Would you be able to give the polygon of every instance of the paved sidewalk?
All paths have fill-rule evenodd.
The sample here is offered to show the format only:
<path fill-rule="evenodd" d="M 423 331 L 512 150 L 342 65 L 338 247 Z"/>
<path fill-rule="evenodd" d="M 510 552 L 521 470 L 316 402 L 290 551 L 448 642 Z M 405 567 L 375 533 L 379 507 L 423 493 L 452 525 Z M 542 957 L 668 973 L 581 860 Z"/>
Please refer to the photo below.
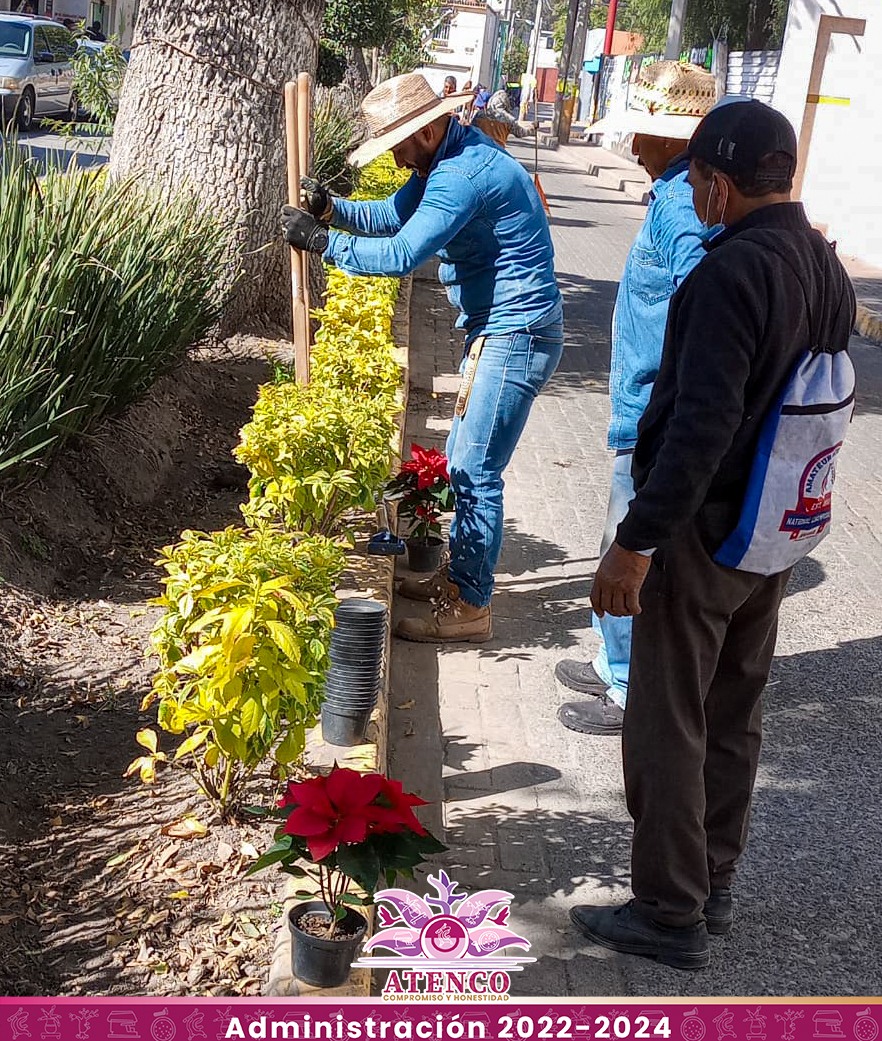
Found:
<path fill-rule="evenodd" d="M 538 962 L 514 978 L 513 992 L 521 996 L 642 995 L 879 994 L 882 990 L 882 939 L 878 927 L 878 867 L 882 853 L 882 827 L 878 811 L 882 758 L 878 676 L 882 670 L 882 503 L 877 471 L 882 451 L 882 353 L 855 342 L 861 389 L 857 413 L 840 467 L 840 504 L 836 532 L 798 569 L 783 610 L 781 636 L 766 703 L 766 738 L 756 795 L 751 841 L 739 877 L 736 927 L 729 938 L 714 939 L 711 968 L 695 976 L 612 954 L 583 941 L 569 926 L 567 908 L 578 902 L 616 903 L 628 895 L 630 824 L 623 798 L 619 740 L 572 735 L 559 725 L 554 713 L 568 696 L 553 680 L 553 666 L 561 656 L 590 655 L 596 647 L 588 625 L 587 601 L 605 509 L 610 460 L 606 452 L 608 333 L 617 280 L 644 211 L 617 191 L 604 190 L 566 156 L 545 154 L 539 172 L 553 209 L 558 271 L 567 306 L 567 348 L 559 372 L 540 397 L 506 480 L 506 539 L 494 602 L 495 637 L 488 645 L 436 647 L 394 642 L 390 751 L 394 773 L 433 802 L 433 823 L 451 847 L 445 861 L 465 888 L 502 887 L 516 894 L 512 925 L 531 939 Z M 460 338 L 451 328 L 452 312 L 429 271 L 416 278 L 413 296 L 411 438 L 442 446 L 451 410 Z"/>
<path fill-rule="evenodd" d="M 629 199 L 646 203 L 651 183 L 650 177 L 641 167 L 612 151 L 580 141 L 571 140 L 571 143 L 558 149 L 557 155 L 566 162 L 572 162 L 587 171 L 595 184 L 599 187 L 616 189 Z M 882 271 L 855 257 L 842 255 L 842 260 L 853 282 L 857 298 L 856 333 L 882 345 Z"/>

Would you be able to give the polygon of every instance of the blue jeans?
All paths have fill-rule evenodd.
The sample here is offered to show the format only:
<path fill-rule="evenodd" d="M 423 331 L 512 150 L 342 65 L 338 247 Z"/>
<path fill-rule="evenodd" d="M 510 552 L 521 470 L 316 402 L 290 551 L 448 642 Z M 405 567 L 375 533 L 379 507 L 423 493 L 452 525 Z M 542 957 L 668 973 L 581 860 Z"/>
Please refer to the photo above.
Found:
<path fill-rule="evenodd" d="M 602 619 L 592 615 L 592 627 L 601 639 L 601 645 L 593 666 L 599 677 L 608 687 L 607 696 L 623 710 L 626 703 L 630 662 L 632 623 L 632 617 L 614 617 L 606 613 Z M 601 560 L 615 539 L 618 525 L 624 518 L 635 493 L 631 473 L 632 453 L 616 455 L 613 469 L 606 521 L 600 549 Z"/>
<path fill-rule="evenodd" d="M 459 586 L 462 599 L 475 606 L 489 605 L 494 586 L 494 572 L 501 548 L 503 531 L 503 472 L 509 464 L 536 396 L 557 368 L 563 350 L 563 320 L 558 316 L 553 322 L 519 332 L 485 337 L 465 415 L 454 418 L 447 444 L 450 478 L 455 494 L 455 512 L 450 531 L 450 580 Z"/>

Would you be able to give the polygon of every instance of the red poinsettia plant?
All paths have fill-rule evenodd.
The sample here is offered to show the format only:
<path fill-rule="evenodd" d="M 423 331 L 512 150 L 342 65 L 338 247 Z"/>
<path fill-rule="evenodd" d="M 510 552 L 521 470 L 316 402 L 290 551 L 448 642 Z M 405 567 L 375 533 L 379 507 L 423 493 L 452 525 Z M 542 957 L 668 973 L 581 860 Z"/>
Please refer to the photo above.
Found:
<path fill-rule="evenodd" d="M 398 473 L 387 485 L 386 491 L 389 496 L 399 500 L 398 515 L 411 521 L 411 536 L 418 538 L 427 538 L 432 535 L 439 535 L 441 531 L 440 518 L 442 513 L 453 509 L 454 494 L 451 488 L 446 455 L 435 448 L 425 448 L 415 443 L 411 447 L 411 458 L 403 462 Z"/>
<path fill-rule="evenodd" d="M 413 808 L 427 803 L 417 796 L 403 791 L 401 783 L 378 773 L 363 774 L 336 765 L 328 775 L 289 784 L 276 809 L 270 811 L 254 810 L 255 814 L 274 817 L 283 821 L 276 831 L 274 844 L 248 869 L 248 875 L 274 864 L 295 878 L 313 878 L 318 884 L 320 895 L 331 916 L 327 936 L 332 939 L 337 924 L 345 917 L 347 905 L 363 906 L 370 903 L 381 881 L 390 888 L 398 875 L 413 877 L 413 869 L 432 854 L 447 849 L 427 831 L 414 814 Z M 365 893 L 363 898 L 349 891 L 353 882 Z M 311 899 L 316 895 L 310 891 L 296 894 Z"/>

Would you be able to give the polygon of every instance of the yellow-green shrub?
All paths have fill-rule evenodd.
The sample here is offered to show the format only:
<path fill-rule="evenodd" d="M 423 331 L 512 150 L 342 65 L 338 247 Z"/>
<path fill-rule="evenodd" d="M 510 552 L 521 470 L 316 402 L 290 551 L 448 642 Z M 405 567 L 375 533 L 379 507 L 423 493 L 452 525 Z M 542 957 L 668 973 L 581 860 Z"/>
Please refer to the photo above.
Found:
<path fill-rule="evenodd" d="M 392 440 L 398 406 L 393 398 L 382 395 L 373 397 L 343 389 L 286 382 L 261 386 L 252 421 L 242 429 L 235 456 L 251 470 L 250 501 L 242 508 L 247 521 L 281 520 L 290 530 L 326 534 L 333 533 L 344 513 L 354 508 L 373 509 L 375 498 L 387 479 L 392 465 Z"/>
<path fill-rule="evenodd" d="M 324 307 L 314 312 L 321 324 L 312 349 L 310 371 L 312 381 L 325 387 L 346 389 L 373 397 L 381 394 L 395 399 L 401 390 L 402 370 L 395 360 L 395 348 L 391 328 L 398 288 L 397 280 L 386 278 L 353 278 L 331 268 L 328 272 L 328 291 Z"/>
<path fill-rule="evenodd" d="M 370 163 L 359 172 L 357 182 L 358 188 L 352 197 L 359 200 L 375 200 L 387 198 L 405 184 L 411 175 L 409 171 L 397 168 L 391 152 L 386 152 Z"/>
<path fill-rule="evenodd" d="M 335 606 L 334 587 L 345 563 L 341 549 L 326 538 L 312 537 L 297 541 L 277 529 L 261 525 L 250 532 L 231 527 L 211 534 L 185 530 L 179 543 L 164 550 L 159 563 L 165 571 L 163 595 L 154 602 L 165 610 L 150 639 L 161 665 L 142 710 L 159 699 L 158 723 L 166 732 L 188 735 L 174 758 L 192 760 L 203 791 L 226 816 L 250 774 L 271 753 L 282 766 L 298 759 L 304 747 L 306 729 L 315 724 L 321 703 L 321 691 Z"/>

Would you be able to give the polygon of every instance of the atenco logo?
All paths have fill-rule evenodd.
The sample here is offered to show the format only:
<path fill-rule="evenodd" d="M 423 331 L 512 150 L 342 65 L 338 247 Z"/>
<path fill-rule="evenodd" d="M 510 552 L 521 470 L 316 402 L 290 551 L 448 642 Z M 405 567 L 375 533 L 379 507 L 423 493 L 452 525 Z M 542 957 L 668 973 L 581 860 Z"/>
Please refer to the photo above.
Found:
<path fill-rule="evenodd" d="M 429 876 L 428 881 L 438 895 L 421 897 L 403 889 L 389 889 L 376 892 L 378 930 L 364 946 L 365 954 L 381 949 L 391 952 L 391 957 L 373 954 L 355 961 L 354 967 L 392 969 L 381 992 L 387 1000 L 419 1000 L 419 995 L 444 995 L 456 1001 L 457 995 L 487 1001 L 506 1000 L 510 985 L 510 973 L 535 960 L 529 957 L 514 957 L 504 954 L 507 948 L 531 949 L 530 942 L 507 927 L 513 894 L 500 890 L 485 890 L 468 895 L 442 871 L 437 877 Z"/>

